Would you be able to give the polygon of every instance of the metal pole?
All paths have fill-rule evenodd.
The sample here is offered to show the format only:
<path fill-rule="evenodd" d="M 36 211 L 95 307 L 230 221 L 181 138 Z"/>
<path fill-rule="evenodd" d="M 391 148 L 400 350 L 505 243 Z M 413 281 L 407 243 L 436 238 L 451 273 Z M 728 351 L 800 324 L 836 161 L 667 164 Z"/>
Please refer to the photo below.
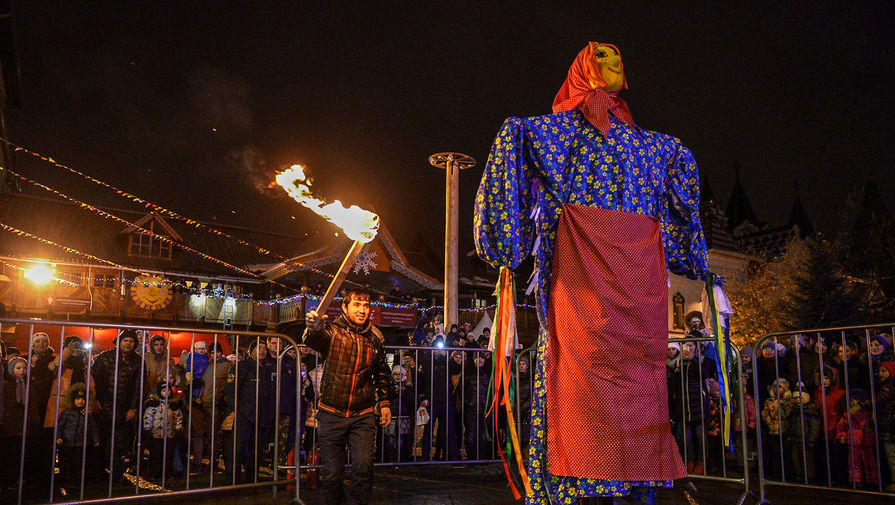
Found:
<path fill-rule="evenodd" d="M 451 152 L 433 154 L 429 159 L 429 163 L 434 166 L 445 169 L 446 178 L 445 205 L 445 257 L 444 290 L 444 329 L 449 329 L 451 324 L 458 324 L 457 286 L 458 280 L 458 232 L 459 210 L 458 200 L 459 180 L 459 171 L 465 169 L 474 167 L 476 163 L 472 157 L 461 153 Z"/>

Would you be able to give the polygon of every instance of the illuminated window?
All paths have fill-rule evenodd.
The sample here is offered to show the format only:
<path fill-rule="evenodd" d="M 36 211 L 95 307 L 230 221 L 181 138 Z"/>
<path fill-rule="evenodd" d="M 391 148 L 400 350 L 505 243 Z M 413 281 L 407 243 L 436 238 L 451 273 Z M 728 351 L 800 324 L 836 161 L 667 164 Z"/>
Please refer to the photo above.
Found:
<path fill-rule="evenodd" d="M 149 220 L 141 224 L 142 228 L 150 231 L 159 236 L 150 235 L 147 233 L 136 231 L 129 235 L 128 248 L 128 255 L 138 257 L 164 259 L 171 260 L 172 256 L 172 246 L 170 242 L 157 238 L 160 236 L 165 236 L 161 226 L 157 226 L 156 221 Z"/>
<path fill-rule="evenodd" d="M 672 298 L 673 304 L 673 329 L 685 329 L 684 312 L 684 308 L 685 300 L 681 293 L 677 292 Z"/>

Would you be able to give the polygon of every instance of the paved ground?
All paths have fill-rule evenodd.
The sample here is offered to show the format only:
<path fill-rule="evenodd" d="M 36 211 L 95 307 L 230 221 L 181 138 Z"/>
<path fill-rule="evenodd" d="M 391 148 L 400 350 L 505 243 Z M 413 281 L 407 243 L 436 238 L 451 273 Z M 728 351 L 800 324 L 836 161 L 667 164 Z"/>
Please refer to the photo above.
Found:
<path fill-rule="evenodd" d="M 514 500 L 504 478 L 502 466 L 492 464 L 463 466 L 437 465 L 419 467 L 377 468 L 371 505 L 392 505 L 396 504 L 417 505 L 509 505 L 523 502 Z M 772 505 L 798 505 L 811 504 L 834 505 L 895 505 L 895 496 L 873 496 L 829 490 L 817 490 L 776 486 L 768 488 L 767 496 Z M 260 489 L 159 497 L 144 501 L 155 504 L 176 505 L 240 505 L 257 504 L 288 505 L 295 493 L 280 489 L 275 498 L 269 486 Z M 688 502 L 683 493 L 673 490 L 659 490 L 657 503 L 671 505 L 736 505 L 743 491 L 742 487 L 725 483 L 693 480 L 699 491 L 694 502 Z M 302 488 L 300 495 L 305 505 L 323 505 L 319 492 Z M 116 488 L 116 494 L 133 494 L 133 488 Z M 0 503 L 15 503 L 14 498 L 2 497 Z M 747 497 L 744 503 L 750 505 L 757 503 L 754 497 Z M 172 487 L 182 489 L 182 483 L 175 481 Z M 56 501 L 65 502 L 67 497 L 58 497 Z M 44 499 L 29 503 L 41 503 Z"/>

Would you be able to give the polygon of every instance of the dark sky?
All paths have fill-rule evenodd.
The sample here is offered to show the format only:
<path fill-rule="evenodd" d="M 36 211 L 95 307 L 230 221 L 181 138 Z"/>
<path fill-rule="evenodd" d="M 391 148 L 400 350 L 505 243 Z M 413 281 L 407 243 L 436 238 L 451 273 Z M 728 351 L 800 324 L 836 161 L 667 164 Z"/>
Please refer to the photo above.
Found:
<path fill-rule="evenodd" d="M 474 156 L 480 165 L 461 174 L 462 247 L 471 247 L 472 200 L 494 136 L 505 117 L 547 114 L 572 60 L 589 39 L 610 42 L 621 48 L 630 89 L 623 93 L 639 126 L 676 135 L 690 148 L 725 206 L 734 179 L 733 162 L 742 164 L 741 178 L 759 218 L 777 226 L 787 220 L 796 180 L 808 214 L 827 233 L 842 230 L 846 197 L 873 173 L 883 195 L 895 195 L 893 9 L 884 2 L 859 3 L 779 2 L 711 3 L 710 7 L 692 9 L 689 2 L 565 2 L 490 6 L 452 1 L 449 7 L 417 7 L 422 1 L 389 8 L 353 2 L 322 8 L 319 2 L 55 2 L 17 1 L 16 19 L 25 107 L 8 110 L 7 125 L 12 141 L 191 217 L 294 233 L 330 228 L 278 193 L 257 192 L 254 181 L 270 181 L 276 169 L 299 162 L 309 166 L 321 195 L 376 208 L 403 247 L 421 232 L 439 249 L 443 237 L 444 173 L 426 164 L 429 154 L 453 149 Z M 19 170 L 93 203 L 127 207 L 127 202 L 48 165 L 17 155 Z"/>

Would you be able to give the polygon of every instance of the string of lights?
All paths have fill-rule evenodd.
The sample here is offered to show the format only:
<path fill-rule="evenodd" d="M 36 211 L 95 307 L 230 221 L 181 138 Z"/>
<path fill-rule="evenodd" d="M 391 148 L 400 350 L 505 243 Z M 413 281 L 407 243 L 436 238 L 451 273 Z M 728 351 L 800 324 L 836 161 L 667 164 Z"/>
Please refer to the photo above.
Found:
<path fill-rule="evenodd" d="M 296 289 L 286 285 L 263 277 L 255 273 L 232 264 L 223 260 L 219 259 L 174 240 L 166 236 L 155 233 L 125 219 L 105 211 L 87 203 L 71 197 L 57 190 L 19 174 L 11 170 L 7 170 L 11 175 L 73 203 L 84 209 L 90 210 L 103 217 L 126 225 L 141 233 L 147 234 L 153 238 L 179 248 L 213 262 L 221 265 L 248 276 L 268 281 L 281 287 L 294 291 Z"/>
<path fill-rule="evenodd" d="M 222 236 L 233 240 L 242 245 L 253 248 L 263 254 L 272 256 L 282 262 L 288 262 L 294 266 L 307 269 L 315 273 L 332 279 L 334 275 L 318 269 L 287 258 L 267 249 L 239 238 L 193 219 L 181 215 L 160 205 L 140 197 L 99 179 L 93 177 L 76 169 L 55 161 L 52 157 L 44 155 L 14 143 L 0 136 L 0 142 L 4 142 L 16 151 L 31 155 L 45 162 L 79 176 L 93 183 L 106 188 L 129 201 L 139 203 L 160 213 L 218 236 Z M 363 288 L 363 285 L 346 278 L 343 282 Z M 264 279 L 270 282 L 294 291 L 295 289 L 272 280 Z M 379 295 L 391 296 L 385 292 L 372 289 L 370 290 Z M 28 182 L 32 182 L 20 175 L 14 174 Z"/>
<path fill-rule="evenodd" d="M 26 153 L 54 166 L 60 168 L 110 190 L 121 197 L 140 204 L 157 212 L 217 236 L 225 237 L 245 246 L 252 248 L 265 255 L 271 256 L 282 262 L 288 262 L 292 266 L 303 268 L 327 278 L 334 278 L 333 274 L 285 257 L 267 249 L 195 220 L 179 214 L 163 206 L 147 200 L 57 161 L 52 158 L 19 145 L 1 136 L 0 141 L 7 144 L 18 152 Z M 292 291 L 296 288 L 260 276 L 250 271 L 231 264 L 164 236 L 153 232 L 87 203 L 68 196 L 63 193 L 12 171 L 8 171 L 13 175 L 27 182 L 78 205 L 80 208 L 90 210 L 107 219 L 118 221 L 155 238 L 241 273 L 270 283 Z M 79 251 L 47 241 L 43 243 L 55 245 L 75 254 L 84 255 L 111 266 L 133 272 L 141 272 L 132 268 L 125 267 Z M 443 310 L 441 306 L 421 308 L 414 304 L 375 302 L 386 307 L 416 307 L 422 311 Z M 493 309 L 494 305 L 484 308 L 459 309 L 463 312 L 476 312 Z M 377 295 L 392 296 L 388 293 L 366 287 L 373 293 Z M 291 297 L 274 300 L 268 303 L 286 303 Z M 346 278 L 344 282 L 357 286 L 367 287 L 361 284 Z M 178 283 L 172 283 L 192 292 L 197 290 Z M 310 295 L 300 293 L 293 296 L 299 298 Z M 32 238 L 42 241 L 47 240 L 28 234 Z M 520 305 L 520 307 L 533 309 L 533 306 Z M 4 229 L 13 227 L 4 224 Z"/>

